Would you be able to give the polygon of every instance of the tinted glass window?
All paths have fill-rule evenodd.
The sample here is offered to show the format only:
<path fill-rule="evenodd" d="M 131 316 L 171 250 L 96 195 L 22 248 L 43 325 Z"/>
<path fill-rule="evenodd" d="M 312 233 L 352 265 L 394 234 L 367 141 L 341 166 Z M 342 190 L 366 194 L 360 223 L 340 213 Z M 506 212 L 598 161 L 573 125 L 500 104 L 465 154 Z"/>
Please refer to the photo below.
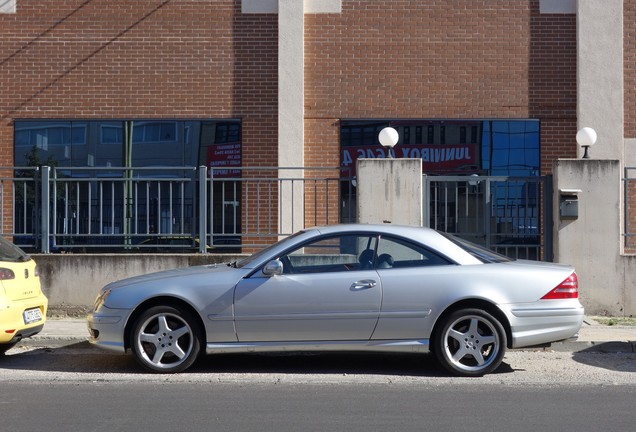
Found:
<path fill-rule="evenodd" d="M 495 252 L 484 247 L 447 233 L 440 233 L 451 241 L 484 263 L 496 263 L 513 261 L 513 259 Z"/>
<path fill-rule="evenodd" d="M 358 270 L 370 270 L 374 268 L 376 257 L 376 237 L 371 235 L 343 235 L 319 239 L 303 245 L 280 258 L 284 268 L 284 273 L 289 274 L 336 272 Z"/>
<path fill-rule="evenodd" d="M 515 176 L 538 176 L 540 161 L 540 121 L 533 119 L 509 120 L 464 120 L 458 119 L 446 120 L 418 119 L 379 119 L 375 120 L 341 120 L 341 167 L 354 170 L 358 158 L 387 158 L 386 150 L 379 145 L 378 134 L 382 128 L 389 126 L 397 130 L 399 137 L 398 144 L 392 151 L 394 157 L 421 158 L 424 173 L 437 175 L 464 174 Z"/>
<path fill-rule="evenodd" d="M 34 121 L 16 120 L 14 130 L 14 166 L 93 167 L 175 167 L 204 165 L 216 168 L 241 167 L 241 121 L 232 119 L 196 121 L 158 120 L 40 120 Z"/>
<path fill-rule="evenodd" d="M 428 249 L 401 239 L 382 237 L 379 243 L 377 265 L 377 269 L 404 268 L 443 265 L 453 264 L 448 259 Z"/>
<path fill-rule="evenodd" d="M 23 261 L 27 260 L 27 255 L 19 248 L 8 241 L 2 237 L 0 237 L 0 260 L 5 261 Z"/>

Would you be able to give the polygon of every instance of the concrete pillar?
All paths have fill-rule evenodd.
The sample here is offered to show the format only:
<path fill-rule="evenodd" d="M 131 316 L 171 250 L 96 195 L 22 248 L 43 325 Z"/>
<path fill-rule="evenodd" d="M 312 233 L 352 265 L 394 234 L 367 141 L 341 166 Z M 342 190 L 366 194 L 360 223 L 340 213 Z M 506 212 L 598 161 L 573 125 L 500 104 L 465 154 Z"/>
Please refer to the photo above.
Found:
<path fill-rule="evenodd" d="M 422 159 L 357 159 L 357 205 L 358 223 L 389 223 L 403 225 L 422 226 L 423 219 L 422 172 Z"/>
<path fill-rule="evenodd" d="M 16 13 L 16 0 L 0 0 L 0 13 Z"/>
<path fill-rule="evenodd" d="M 577 108 L 578 128 L 591 127 L 595 129 L 598 135 L 598 142 L 590 149 L 592 159 L 612 159 L 625 160 L 624 121 L 623 38 L 623 0 L 578 0 L 577 7 L 577 93 L 578 103 Z M 579 147 L 579 158 L 583 153 Z"/>
<path fill-rule="evenodd" d="M 554 189 L 554 261 L 575 266 L 579 281 L 581 301 L 586 308 L 586 314 L 603 314 L 622 315 L 625 310 L 625 262 L 621 256 L 621 165 L 619 160 L 568 160 L 556 160 L 553 167 Z M 578 217 L 570 216 L 564 217 L 561 213 L 561 198 L 567 196 L 576 196 L 578 200 Z"/>
<path fill-rule="evenodd" d="M 279 170 L 278 176 L 287 180 L 281 182 L 279 190 L 279 233 L 288 234 L 304 227 L 304 186 L 302 182 L 304 162 L 304 13 L 340 13 L 342 9 L 342 0 L 241 0 L 242 13 L 251 14 L 278 13 L 279 42 L 278 51 L 278 167 L 294 167 L 295 169 Z"/>
<path fill-rule="evenodd" d="M 292 167 L 299 168 L 304 166 L 304 8 L 303 1 L 295 0 L 279 0 L 278 6 L 279 20 L 279 66 L 278 101 L 279 110 L 278 125 L 278 167 Z M 301 169 L 288 170 L 282 169 L 278 173 L 280 178 L 287 179 L 281 182 L 279 190 L 279 233 L 290 234 L 304 227 L 304 186 L 301 180 L 296 181 L 291 179 L 302 179 L 305 172 Z"/>

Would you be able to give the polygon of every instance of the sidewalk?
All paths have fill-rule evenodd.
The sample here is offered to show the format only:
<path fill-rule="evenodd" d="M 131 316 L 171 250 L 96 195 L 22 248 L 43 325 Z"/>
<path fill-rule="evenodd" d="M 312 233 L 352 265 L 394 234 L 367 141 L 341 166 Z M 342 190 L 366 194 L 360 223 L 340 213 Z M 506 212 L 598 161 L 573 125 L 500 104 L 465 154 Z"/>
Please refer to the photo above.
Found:
<path fill-rule="evenodd" d="M 613 326 L 601 325 L 592 318 L 586 317 L 577 340 L 554 343 L 547 350 L 567 352 L 590 351 L 609 353 L 624 353 L 629 352 L 636 353 L 636 326 Z M 48 319 L 42 332 L 31 338 L 24 339 L 19 345 L 26 346 L 35 346 L 58 347 L 76 344 L 87 341 L 88 335 L 87 325 L 85 319 Z"/>

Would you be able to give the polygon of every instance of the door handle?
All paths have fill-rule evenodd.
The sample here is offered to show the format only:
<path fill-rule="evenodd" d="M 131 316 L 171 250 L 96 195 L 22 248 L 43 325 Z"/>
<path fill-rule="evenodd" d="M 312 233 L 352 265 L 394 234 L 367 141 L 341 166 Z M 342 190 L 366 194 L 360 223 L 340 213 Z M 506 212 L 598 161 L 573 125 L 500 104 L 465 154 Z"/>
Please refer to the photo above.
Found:
<path fill-rule="evenodd" d="M 355 282 L 354 282 L 351 287 L 352 290 L 359 290 L 372 288 L 376 286 L 377 282 L 374 280 L 360 280 Z"/>

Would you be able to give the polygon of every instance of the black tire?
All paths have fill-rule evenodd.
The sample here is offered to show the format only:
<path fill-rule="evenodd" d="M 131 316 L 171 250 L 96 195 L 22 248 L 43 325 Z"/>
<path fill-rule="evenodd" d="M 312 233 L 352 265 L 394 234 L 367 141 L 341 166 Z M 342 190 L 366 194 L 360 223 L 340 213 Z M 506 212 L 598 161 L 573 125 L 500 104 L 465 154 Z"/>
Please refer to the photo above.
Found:
<path fill-rule="evenodd" d="M 15 343 L 0 344 L 0 356 L 4 355 L 6 352 L 17 344 L 17 342 L 13 342 Z"/>
<path fill-rule="evenodd" d="M 196 361 L 201 349 L 201 338 L 202 334 L 196 320 L 189 312 L 171 306 L 155 306 L 142 313 L 136 320 L 132 327 L 130 337 L 132 353 L 138 363 L 145 369 L 152 372 L 165 373 L 175 373 L 184 371 Z"/>
<path fill-rule="evenodd" d="M 479 309 L 464 309 L 453 312 L 445 318 L 435 336 L 433 350 L 440 364 L 450 372 L 459 376 L 474 377 L 481 376 L 495 370 L 501 363 L 505 354 L 507 343 L 506 333 L 501 323 L 489 313 Z"/>

